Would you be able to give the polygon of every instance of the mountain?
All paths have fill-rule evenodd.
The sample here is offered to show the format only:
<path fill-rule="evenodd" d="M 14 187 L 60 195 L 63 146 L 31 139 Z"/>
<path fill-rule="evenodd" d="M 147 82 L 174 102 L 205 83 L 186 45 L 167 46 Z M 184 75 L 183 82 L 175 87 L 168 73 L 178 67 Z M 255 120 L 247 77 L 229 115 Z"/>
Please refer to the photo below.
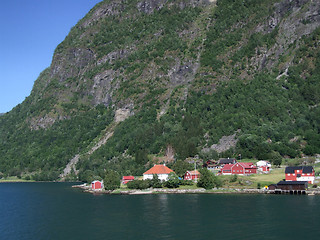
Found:
<path fill-rule="evenodd" d="M 238 156 L 271 160 L 278 157 L 295 157 L 320 153 L 320 80 L 320 2 L 309 0 L 247 0 L 175 0 L 105 0 L 98 4 L 81 20 L 75 25 L 62 43 L 57 46 L 50 66 L 40 74 L 29 97 L 0 119 L 0 168 L 3 175 L 21 176 L 38 180 L 71 179 L 77 177 L 81 180 L 87 180 L 95 176 L 103 175 L 104 169 L 113 169 L 122 174 L 140 175 L 150 163 L 157 158 L 161 160 L 183 159 L 199 155 L 202 159 L 215 158 L 219 156 L 232 157 Z"/>

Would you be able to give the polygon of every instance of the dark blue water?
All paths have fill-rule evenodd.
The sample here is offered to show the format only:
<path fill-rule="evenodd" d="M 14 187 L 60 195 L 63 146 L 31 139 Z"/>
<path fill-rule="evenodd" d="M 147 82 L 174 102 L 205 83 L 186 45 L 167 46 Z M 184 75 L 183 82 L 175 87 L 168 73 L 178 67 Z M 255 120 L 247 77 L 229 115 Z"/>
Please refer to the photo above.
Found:
<path fill-rule="evenodd" d="M 320 196 L 259 195 L 130 195 L 105 195 L 97 196 L 83 193 L 76 189 L 72 189 L 70 183 L 1 183 L 0 188 L 0 239 L 113 239 L 236 239 L 320 239 Z"/>

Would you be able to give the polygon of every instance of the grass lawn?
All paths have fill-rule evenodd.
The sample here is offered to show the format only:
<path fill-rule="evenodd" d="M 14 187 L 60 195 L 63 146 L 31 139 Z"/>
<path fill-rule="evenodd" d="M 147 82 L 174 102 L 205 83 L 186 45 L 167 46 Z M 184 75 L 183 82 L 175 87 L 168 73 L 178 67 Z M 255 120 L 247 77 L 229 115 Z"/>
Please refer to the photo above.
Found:
<path fill-rule="evenodd" d="M 221 176 L 217 176 L 222 180 L 223 184 L 222 188 L 226 188 L 231 189 L 236 188 L 240 189 L 247 188 L 256 188 L 258 187 L 258 183 L 260 183 L 260 187 L 263 188 L 264 186 L 277 183 L 285 178 L 285 169 L 283 166 L 282 168 L 278 168 L 272 169 L 271 173 L 265 174 L 256 174 L 247 176 L 243 176 L 237 175 L 235 178 L 235 175 Z"/>
<path fill-rule="evenodd" d="M 0 179 L 0 182 L 36 182 L 33 180 L 25 180 L 17 177 L 11 176 L 9 177 Z"/>
<path fill-rule="evenodd" d="M 262 184 L 264 184 L 277 183 L 285 178 L 285 168 L 274 168 L 276 169 L 272 169 L 272 170 L 270 173 L 266 174 L 256 174 L 248 177 L 253 181 L 257 183 L 259 182 Z"/>
<path fill-rule="evenodd" d="M 179 189 L 198 189 L 197 184 L 195 183 L 192 185 L 185 185 L 179 186 Z"/>

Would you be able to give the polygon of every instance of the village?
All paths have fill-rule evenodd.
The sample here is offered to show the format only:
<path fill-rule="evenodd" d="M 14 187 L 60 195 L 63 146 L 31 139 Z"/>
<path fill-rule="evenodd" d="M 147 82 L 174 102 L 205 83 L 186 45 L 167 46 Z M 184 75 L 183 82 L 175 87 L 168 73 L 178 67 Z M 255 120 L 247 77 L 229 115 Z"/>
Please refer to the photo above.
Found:
<path fill-rule="evenodd" d="M 293 166 L 274 166 L 268 161 L 240 161 L 233 158 L 221 158 L 218 160 L 208 160 L 202 166 L 197 168 L 195 163 L 195 169 L 186 171 L 183 176 L 179 177 L 174 171 L 164 164 L 156 164 L 140 176 L 122 176 L 120 187 L 111 191 L 104 186 L 103 180 L 95 180 L 88 184 L 77 185 L 75 186 L 83 189 L 87 192 L 97 194 L 102 193 L 125 194 L 140 194 L 163 193 L 255 193 L 274 194 L 311 195 L 320 194 L 318 187 L 319 180 L 317 178 L 315 169 L 319 169 L 318 163 L 313 166 L 307 165 L 305 161 L 303 165 Z M 213 186 L 207 184 L 208 176 L 214 178 L 216 182 Z"/>

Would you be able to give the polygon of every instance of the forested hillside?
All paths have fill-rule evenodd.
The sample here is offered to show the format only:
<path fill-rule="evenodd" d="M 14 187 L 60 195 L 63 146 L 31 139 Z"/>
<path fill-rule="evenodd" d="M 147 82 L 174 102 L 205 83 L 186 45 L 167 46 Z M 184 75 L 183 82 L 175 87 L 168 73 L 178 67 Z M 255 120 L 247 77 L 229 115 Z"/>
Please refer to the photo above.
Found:
<path fill-rule="evenodd" d="M 287 0 L 246 0 L 197 0 L 130 0 L 105 0 L 93 8 L 70 32 L 64 41 L 56 48 L 51 65 L 40 74 L 29 97 L 10 112 L 0 116 L 0 174 L 7 176 L 18 176 L 40 180 L 57 180 L 71 158 L 79 154 L 79 161 L 68 177 L 86 180 L 93 176 L 103 176 L 106 169 L 112 169 L 122 174 L 140 175 L 155 160 L 154 156 L 164 156 L 168 147 L 173 149 L 176 159 L 184 159 L 198 155 L 203 159 L 215 158 L 219 156 L 242 157 L 271 160 L 279 156 L 292 158 L 320 153 L 320 2 L 308 0 L 291 1 Z M 235 135 L 234 144 L 221 152 L 215 147 L 223 136 Z"/>

